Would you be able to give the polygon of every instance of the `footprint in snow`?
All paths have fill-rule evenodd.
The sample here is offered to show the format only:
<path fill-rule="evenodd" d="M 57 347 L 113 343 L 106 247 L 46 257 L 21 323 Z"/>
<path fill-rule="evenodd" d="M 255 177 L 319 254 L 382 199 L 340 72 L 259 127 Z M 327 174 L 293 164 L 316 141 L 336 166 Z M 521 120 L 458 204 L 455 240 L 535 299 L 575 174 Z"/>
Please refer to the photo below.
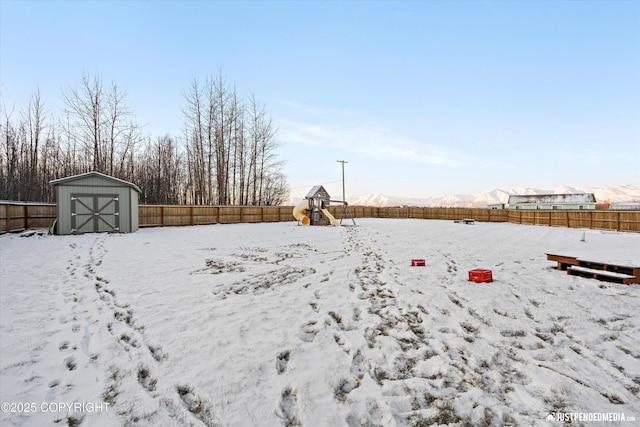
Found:
<path fill-rule="evenodd" d="M 281 374 L 285 372 L 287 368 L 287 365 L 290 360 L 291 353 L 290 350 L 286 350 L 279 353 L 276 357 L 276 369 L 278 374 Z"/>
<path fill-rule="evenodd" d="M 291 387 L 286 387 L 281 394 L 281 398 L 278 410 L 276 411 L 277 416 L 281 418 L 285 427 L 296 426 L 302 425 L 297 416 L 297 395 L 296 391 L 291 389 Z"/>
<path fill-rule="evenodd" d="M 318 323 L 315 321 L 309 321 L 303 325 L 299 334 L 299 338 L 303 341 L 308 342 L 312 342 L 319 331 L 313 327 Z"/>
<path fill-rule="evenodd" d="M 77 363 L 74 356 L 70 356 L 65 359 L 65 363 L 64 363 L 67 370 L 72 371 L 76 369 L 77 365 Z"/>

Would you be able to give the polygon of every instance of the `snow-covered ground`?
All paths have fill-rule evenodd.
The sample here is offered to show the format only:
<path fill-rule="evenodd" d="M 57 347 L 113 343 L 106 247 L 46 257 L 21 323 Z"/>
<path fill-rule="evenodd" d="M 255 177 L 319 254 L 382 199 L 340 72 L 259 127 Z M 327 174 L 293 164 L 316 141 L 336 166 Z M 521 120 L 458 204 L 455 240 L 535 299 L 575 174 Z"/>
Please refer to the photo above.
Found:
<path fill-rule="evenodd" d="M 418 426 L 440 424 L 477 425 L 561 425 L 557 413 L 613 413 L 621 421 L 597 423 L 578 420 L 575 425 L 634 425 L 640 418 L 640 285 L 627 286 L 567 275 L 545 259 L 547 252 L 640 263 L 640 235 L 636 234 L 494 223 L 458 224 L 451 222 L 402 219 L 360 219 L 355 227 L 299 227 L 295 222 L 145 229 L 126 235 L 91 234 L 79 236 L 0 235 L 0 400 L 3 404 L 0 425 L 161 426 L 178 425 L 262 426 Z M 492 269 L 495 282 L 480 284 L 467 281 L 467 271 L 475 268 Z M 413 258 L 425 258 L 427 267 L 410 267 Z"/>

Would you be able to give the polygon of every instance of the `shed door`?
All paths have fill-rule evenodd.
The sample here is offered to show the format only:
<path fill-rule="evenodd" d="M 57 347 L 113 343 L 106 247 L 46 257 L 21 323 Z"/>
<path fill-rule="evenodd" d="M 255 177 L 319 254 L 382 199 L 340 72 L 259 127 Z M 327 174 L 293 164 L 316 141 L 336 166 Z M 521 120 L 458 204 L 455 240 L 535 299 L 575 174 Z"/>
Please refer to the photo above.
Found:
<path fill-rule="evenodd" d="M 71 234 L 80 234 L 90 232 L 119 232 L 119 196 L 111 194 L 71 194 Z"/>

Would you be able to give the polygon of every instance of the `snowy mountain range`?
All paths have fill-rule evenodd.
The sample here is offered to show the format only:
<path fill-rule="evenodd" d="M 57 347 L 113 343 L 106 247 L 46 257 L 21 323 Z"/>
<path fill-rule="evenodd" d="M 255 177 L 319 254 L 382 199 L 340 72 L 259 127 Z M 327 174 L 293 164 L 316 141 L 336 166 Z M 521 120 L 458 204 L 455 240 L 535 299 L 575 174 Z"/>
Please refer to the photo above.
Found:
<path fill-rule="evenodd" d="M 574 187 L 562 186 L 551 190 L 545 189 L 524 188 L 502 189 L 496 189 L 474 194 L 459 194 L 420 198 L 398 197 L 379 194 L 357 195 L 348 197 L 349 205 L 382 207 L 403 205 L 414 206 L 447 207 L 485 207 L 489 204 L 498 203 L 507 203 L 510 195 L 560 194 L 594 193 L 597 203 L 640 202 L 640 185 L 619 185 L 617 186 L 589 187 Z"/>

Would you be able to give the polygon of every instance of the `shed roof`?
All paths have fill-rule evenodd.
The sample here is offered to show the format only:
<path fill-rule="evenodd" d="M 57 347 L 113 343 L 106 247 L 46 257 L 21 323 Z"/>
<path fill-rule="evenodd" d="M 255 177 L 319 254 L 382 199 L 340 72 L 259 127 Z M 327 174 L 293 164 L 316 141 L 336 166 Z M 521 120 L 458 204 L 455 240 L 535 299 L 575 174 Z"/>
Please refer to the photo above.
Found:
<path fill-rule="evenodd" d="M 316 185 L 309 191 L 305 197 L 306 198 L 311 198 L 315 196 L 320 190 L 323 190 L 327 195 L 328 197 L 328 193 L 325 188 L 321 185 Z"/>
<path fill-rule="evenodd" d="M 510 205 L 520 204 L 551 203 L 597 203 L 594 194 L 590 193 L 573 193 L 571 194 L 548 194 L 526 195 L 513 195 L 509 196 L 508 203 Z"/>
<path fill-rule="evenodd" d="M 58 185 L 66 183 L 80 179 L 90 177 L 99 177 L 113 182 L 123 186 L 127 186 L 134 189 L 139 193 L 143 193 L 139 187 L 132 183 L 107 175 L 97 172 L 93 171 L 82 174 L 51 180 L 49 183 L 50 186 L 54 187 Z"/>

